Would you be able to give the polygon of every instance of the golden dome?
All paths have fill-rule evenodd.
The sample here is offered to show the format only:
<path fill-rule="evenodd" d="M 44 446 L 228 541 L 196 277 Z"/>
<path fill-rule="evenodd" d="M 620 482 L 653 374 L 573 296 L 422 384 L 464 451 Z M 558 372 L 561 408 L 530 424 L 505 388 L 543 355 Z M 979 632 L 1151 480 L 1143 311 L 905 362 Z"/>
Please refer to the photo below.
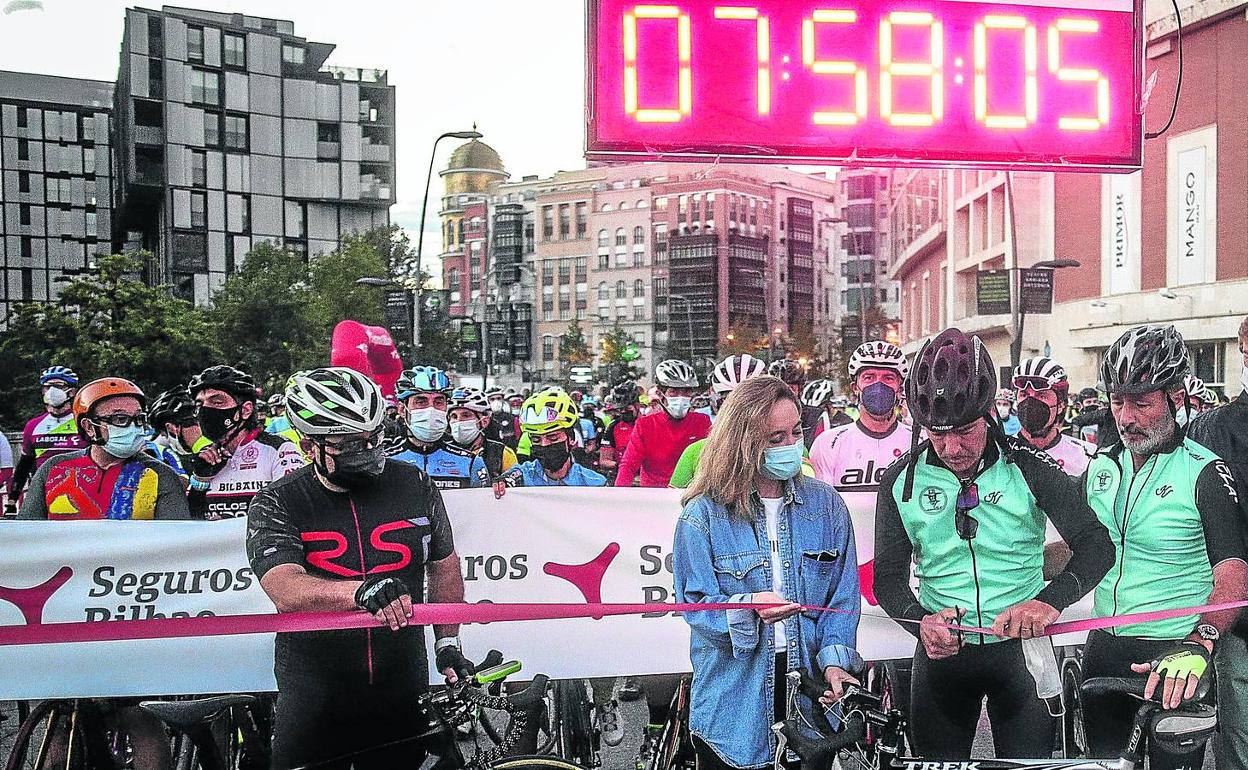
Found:
<path fill-rule="evenodd" d="M 495 171 L 505 175 L 504 165 L 497 151 L 488 145 L 478 140 L 473 139 L 455 149 L 451 155 L 444 173 L 470 169 Z"/>

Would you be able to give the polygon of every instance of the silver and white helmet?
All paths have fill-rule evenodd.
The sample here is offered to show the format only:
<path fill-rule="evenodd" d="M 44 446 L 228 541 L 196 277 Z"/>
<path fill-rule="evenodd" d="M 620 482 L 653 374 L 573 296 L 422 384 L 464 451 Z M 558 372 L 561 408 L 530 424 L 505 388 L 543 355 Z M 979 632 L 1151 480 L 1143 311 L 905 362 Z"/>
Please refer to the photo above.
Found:
<path fill-rule="evenodd" d="M 1068 381 L 1067 373 L 1063 367 L 1048 357 L 1040 356 L 1028 358 L 1020 362 L 1013 370 L 1012 379 L 1015 383 L 1015 389 L 1021 389 L 1017 381 L 1034 378 L 1046 380 L 1052 386 Z"/>
<path fill-rule="evenodd" d="M 655 370 L 655 382 L 662 387 L 689 388 L 699 388 L 698 378 L 692 366 L 681 360 L 670 359 L 659 362 Z"/>
<path fill-rule="evenodd" d="M 834 395 L 835 389 L 833 381 L 826 379 L 817 379 L 809 382 L 803 389 L 801 395 L 801 401 L 804 406 L 812 408 L 821 408 L 830 402 Z"/>
<path fill-rule="evenodd" d="M 864 343 L 854 350 L 850 357 L 848 365 L 848 372 L 851 379 L 855 379 L 860 371 L 869 368 L 889 369 L 897 372 L 903 380 L 907 377 L 909 370 L 909 365 L 904 354 L 897 346 L 887 342 L 877 340 Z"/>
<path fill-rule="evenodd" d="M 715 393 L 722 397 L 733 390 L 743 382 L 766 372 L 766 365 L 763 361 L 748 354 L 729 356 L 716 366 L 711 377 L 711 386 Z"/>
<path fill-rule="evenodd" d="M 313 437 L 373 432 L 382 424 L 386 406 L 379 386 L 365 375 L 347 367 L 327 367 L 296 373 L 287 382 L 285 392 L 288 416 L 294 428 L 303 435 Z"/>

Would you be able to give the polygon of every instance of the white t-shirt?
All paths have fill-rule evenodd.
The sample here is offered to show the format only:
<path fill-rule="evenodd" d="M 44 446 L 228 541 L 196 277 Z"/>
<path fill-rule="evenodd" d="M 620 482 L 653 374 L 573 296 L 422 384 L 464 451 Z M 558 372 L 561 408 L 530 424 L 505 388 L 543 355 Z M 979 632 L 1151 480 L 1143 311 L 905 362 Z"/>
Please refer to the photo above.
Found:
<path fill-rule="evenodd" d="M 1054 459 L 1068 475 L 1076 477 L 1082 476 L 1088 466 L 1091 457 L 1096 451 L 1096 445 L 1062 434 L 1057 444 L 1043 451 Z"/>
<path fill-rule="evenodd" d="M 886 468 L 911 449 L 912 430 L 899 420 L 888 433 L 881 435 L 868 433 L 858 421 L 821 432 L 812 444 L 810 455 L 816 478 L 833 486 L 843 499 L 853 518 L 858 554 L 874 554 L 874 516 L 879 484 Z"/>
<path fill-rule="evenodd" d="M 778 538 L 778 519 L 781 507 L 784 502 L 783 498 L 762 498 L 766 519 L 766 525 L 772 570 L 772 590 L 782 596 L 782 585 L 783 577 Z M 781 621 L 774 624 L 775 632 L 775 650 L 780 653 L 786 650 L 786 644 L 785 621 Z"/>

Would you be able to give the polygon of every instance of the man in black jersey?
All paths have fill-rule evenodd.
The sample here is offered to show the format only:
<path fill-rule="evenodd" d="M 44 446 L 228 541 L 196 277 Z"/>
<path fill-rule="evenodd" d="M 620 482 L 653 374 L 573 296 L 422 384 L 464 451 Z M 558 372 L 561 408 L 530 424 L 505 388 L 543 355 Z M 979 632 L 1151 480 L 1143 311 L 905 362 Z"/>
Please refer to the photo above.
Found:
<path fill-rule="evenodd" d="M 288 414 L 312 463 L 274 483 L 255 496 L 248 511 L 247 552 L 251 565 L 279 612 L 368 610 L 380 625 L 374 628 L 276 635 L 275 672 L 278 688 L 272 767 L 375 768 L 419 766 L 425 750 L 414 738 L 427 724 L 416 703 L 428 687 L 427 658 L 422 627 L 412 624 L 413 604 L 423 601 L 426 576 L 430 603 L 463 602 L 464 588 L 452 532 L 439 491 L 420 468 L 387 459 L 382 444 L 385 403 L 375 383 L 351 369 L 334 367 L 294 375 L 286 387 Z M 470 673 L 472 668 L 459 649 L 458 625 L 434 625 L 437 668 L 452 682 Z"/>

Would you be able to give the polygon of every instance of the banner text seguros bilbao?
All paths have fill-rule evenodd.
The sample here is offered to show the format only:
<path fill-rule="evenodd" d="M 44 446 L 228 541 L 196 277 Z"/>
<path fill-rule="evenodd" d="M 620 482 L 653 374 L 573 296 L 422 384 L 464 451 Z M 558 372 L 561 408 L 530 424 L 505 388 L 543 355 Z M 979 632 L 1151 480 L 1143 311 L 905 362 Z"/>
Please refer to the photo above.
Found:
<path fill-rule="evenodd" d="M 123 602 L 114 606 L 90 606 L 84 608 L 86 621 L 134 620 L 161 618 L 206 617 L 217 615 L 213 611 L 205 609 L 196 612 L 174 611 L 167 614 L 157 611 L 157 604 L 163 597 L 241 592 L 249 590 L 255 582 L 254 572 L 248 567 L 229 569 L 225 568 L 142 573 L 120 572 L 115 566 L 105 565 L 96 568 L 92 574 L 92 586 L 87 592 L 88 597 L 99 600 L 119 600 Z"/>

